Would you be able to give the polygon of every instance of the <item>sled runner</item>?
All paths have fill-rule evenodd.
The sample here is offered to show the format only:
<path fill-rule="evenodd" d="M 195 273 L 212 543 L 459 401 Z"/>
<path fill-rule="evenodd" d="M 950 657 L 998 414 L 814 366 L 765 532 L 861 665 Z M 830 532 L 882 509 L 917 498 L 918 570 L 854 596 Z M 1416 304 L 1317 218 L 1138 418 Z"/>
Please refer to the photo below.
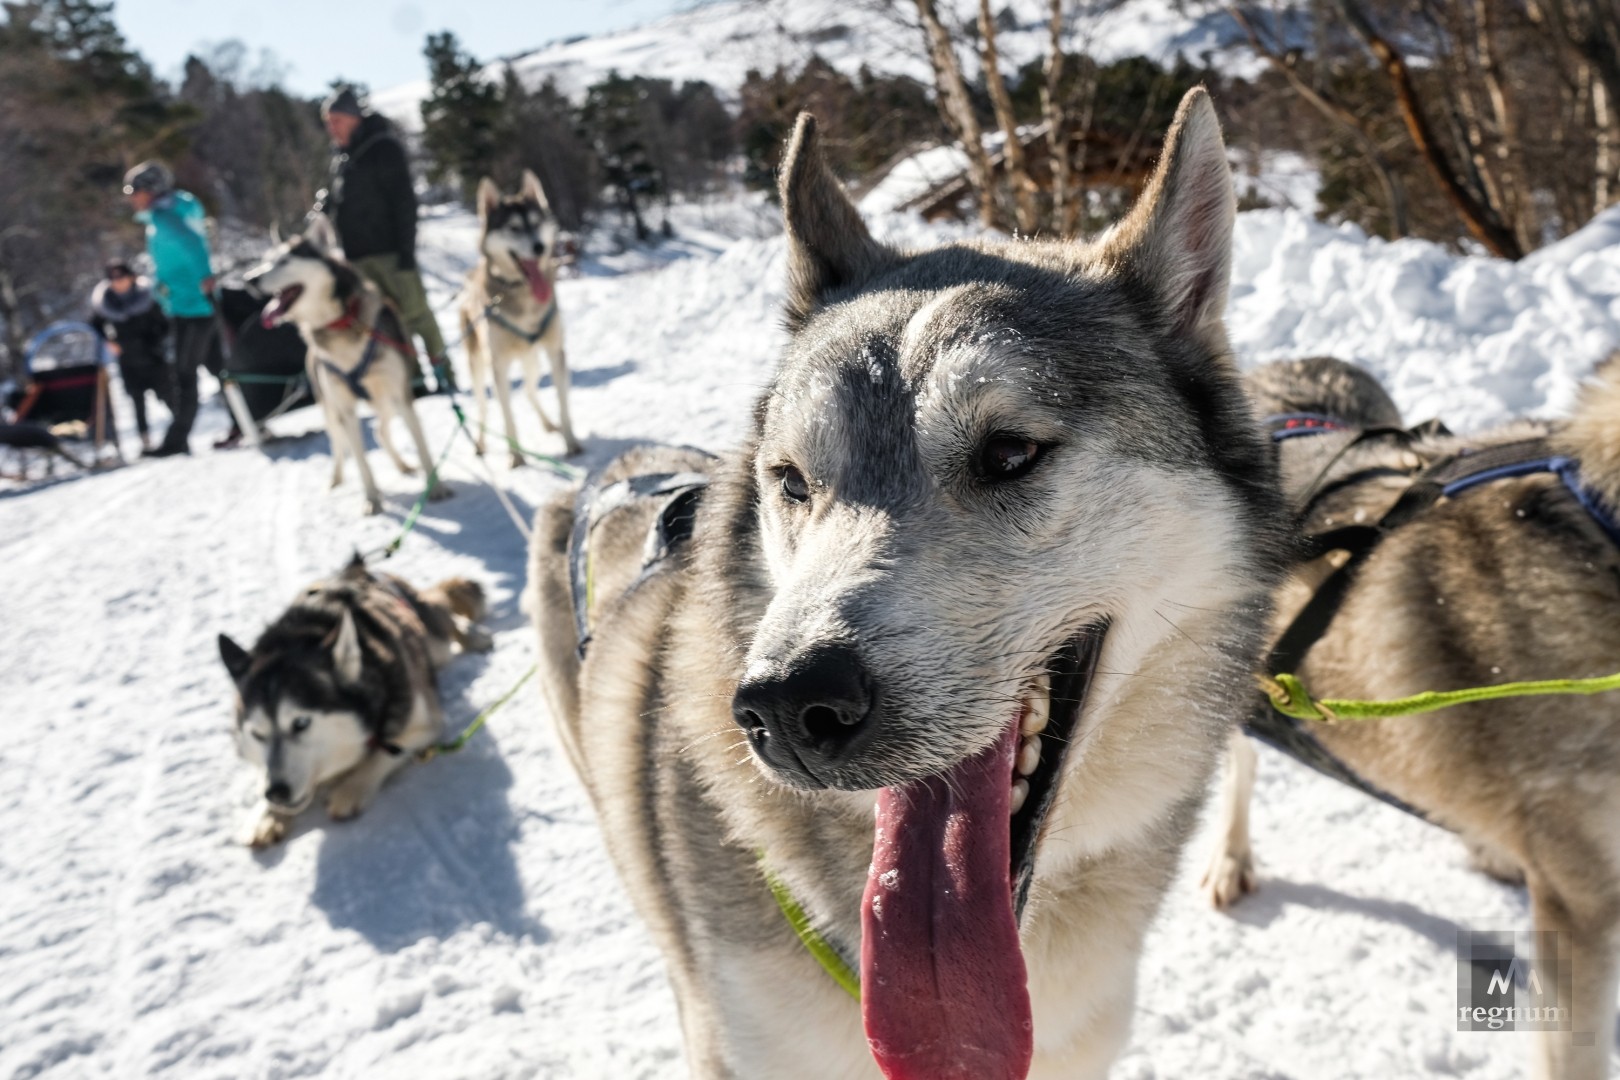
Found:
<path fill-rule="evenodd" d="M 84 470 L 124 464 L 111 407 L 109 366 L 113 356 L 91 326 L 77 322 L 57 322 L 45 328 L 28 343 L 24 358 L 24 382 L 6 394 L 4 413 L 0 413 L 0 447 L 6 451 L 0 473 L 9 479 L 25 482 L 54 476 L 58 459 Z M 87 448 L 72 445 L 89 443 Z"/>

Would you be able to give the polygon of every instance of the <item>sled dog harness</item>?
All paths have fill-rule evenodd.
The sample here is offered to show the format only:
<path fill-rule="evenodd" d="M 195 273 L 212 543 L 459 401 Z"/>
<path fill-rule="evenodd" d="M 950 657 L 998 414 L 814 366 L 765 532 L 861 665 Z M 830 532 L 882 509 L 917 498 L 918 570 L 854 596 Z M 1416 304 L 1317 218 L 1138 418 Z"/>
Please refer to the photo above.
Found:
<path fill-rule="evenodd" d="M 603 486 L 594 478 L 584 483 L 575 499 L 573 526 L 568 540 L 567 557 L 570 591 L 577 637 L 577 655 L 583 660 L 592 637 L 591 611 L 595 601 L 595 578 L 591 544 L 597 526 L 613 513 L 657 499 L 661 504 L 646 539 L 640 571 L 622 596 L 630 596 L 659 571 L 691 535 L 701 495 L 709 483 L 709 477 L 701 472 L 647 474 L 628 478 Z"/>
<path fill-rule="evenodd" d="M 1260 683 L 1265 698 L 1244 724 L 1247 732 L 1313 769 L 1427 821 L 1425 814 L 1359 777 L 1322 746 L 1303 721 L 1328 722 L 1416 715 L 1470 702 L 1556 694 L 1594 694 L 1620 689 L 1620 673 L 1594 678 L 1529 681 L 1424 693 L 1388 701 L 1315 700 L 1295 674 L 1313 645 L 1327 632 L 1356 574 L 1384 537 L 1445 498 L 1454 498 L 1476 487 L 1499 480 L 1542 474 L 1555 474 L 1610 541 L 1620 548 L 1620 524 L 1602 498 L 1581 482 L 1578 461 L 1552 451 L 1545 436 L 1460 452 L 1440 460 L 1415 475 L 1409 487 L 1375 525 L 1351 525 L 1309 536 L 1301 561 L 1306 563 L 1336 550 L 1348 552 L 1350 558 L 1324 581 L 1274 644 Z M 1315 414 L 1285 414 L 1265 420 L 1275 442 L 1306 434 L 1356 430 L 1351 424 Z M 1313 494 L 1306 507 L 1314 506 L 1324 494 L 1393 470 L 1381 467 L 1351 474 Z M 1422 426 L 1410 430 L 1379 428 L 1362 431 L 1351 445 L 1371 436 L 1392 434 L 1408 441 L 1425 432 Z"/>
<path fill-rule="evenodd" d="M 404 335 L 391 336 L 380 331 L 379 325 L 383 319 L 393 317 L 391 310 L 385 305 L 379 310 L 377 323 L 366 329 L 366 341 L 360 360 L 353 369 L 346 370 L 324 357 L 320 360 L 322 368 L 339 378 L 357 398 L 370 402 L 371 398 L 361 382 L 376 359 L 379 344 L 389 345 L 408 357 L 416 357 L 415 349 L 407 342 L 400 340 Z M 342 317 L 322 328 L 323 331 L 350 329 L 358 323 L 360 302 L 357 298 L 352 301 Z"/>
<path fill-rule="evenodd" d="M 555 297 L 547 306 L 536 329 L 531 332 L 521 328 L 499 313 L 497 305 L 493 303 L 485 306 L 483 314 L 486 320 L 492 322 L 531 345 L 535 344 L 543 338 L 552 323 L 557 310 Z"/>
<path fill-rule="evenodd" d="M 596 598 L 591 542 L 596 527 L 615 512 L 654 500 L 662 502 L 647 535 L 640 571 L 621 596 L 628 597 L 659 571 L 692 534 L 697 508 L 710 477 L 700 472 L 645 474 L 601 486 L 594 479 L 583 485 L 575 501 L 574 524 L 569 538 L 567 552 L 571 598 L 578 641 L 577 652 L 583 661 L 592 635 L 590 613 Z M 764 852 L 757 853 L 757 865 L 780 912 L 803 947 L 843 990 L 860 1001 L 859 975 L 840 949 L 817 930 L 786 884 L 766 865 Z"/>

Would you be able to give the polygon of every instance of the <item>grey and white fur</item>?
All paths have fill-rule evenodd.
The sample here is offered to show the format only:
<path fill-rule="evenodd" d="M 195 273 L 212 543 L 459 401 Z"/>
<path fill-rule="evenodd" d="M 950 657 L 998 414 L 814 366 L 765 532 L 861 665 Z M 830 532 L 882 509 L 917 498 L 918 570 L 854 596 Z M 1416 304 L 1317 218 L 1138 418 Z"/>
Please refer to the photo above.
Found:
<path fill-rule="evenodd" d="M 1210 98 L 1196 89 L 1183 102 L 1156 174 L 1129 217 L 1096 242 L 961 243 L 909 253 L 876 242 L 822 161 L 814 119 L 801 116 L 780 173 L 789 255 L 788 344 L 743 446 L 714 464 L 691 451 L 640 450 L 616 461 L 599 480 L 696 468 L 712 474 L 688 547 L 632 591 L 653 509 L 614 515 L 592 537 L 594 641 L 578 660 L 565 562 L 574 504 L 560 499 L 539 512 L 530 571 L 545 685 L 564 743 L 596 806 L 607 847 L 668 963 L 693 1077 L 877 1077 L 858 1007 L 803 949 L 765 886 L 760 866 L 770 866 L 836 949 L 858 955 L 880 792 L 938 776 L 1019 737 L 1009 829 L 1028 828 L 1033 869 L 1019 931 L 1033 1014 L 1033 1077 L 1102 1078 L 1128 1036 L 1138 953 L 1196 817 L 1208 776 L 1247 693 L 1283 551 L 1272 462 L 1243 398 L 1223 327 L 1235 198 Z M 1104 627 L 1094 678 L 1080 687 L 1073 728 L 1056 732 L 1055 660 L 1079 635 Z"/>
<path fill-rule="evenodd" d="M 1594 1080 L 1606 1076 L 1615 1038 L 1616 949 L 1620 944 L 1620 694 L 1513 699 L 1464 705 L 1431 714 L 1313 726 L 1316 739 L 1356 774 L 1462 836 L 1479 870 L 1527 885 L 1534 928 L 1567 933 L 1573 964 L 1572 1031 L 1538 1033 L 1533 1044 L 1533 1075 L 1540 1080 Z M 1441 502 L 1386 536 L 1358 571 L 1333 621 L 1295 673 L 1317 698 L 1380 699 L 1505 682 L 1607 675 L 1620 666 L 1620 552 L 1558 477 L 1540 474 L 1492 482 Z M 1620 504 L 1620 358 L 1601 365 L 1565 423 L 1519 422 L 1468 436 L 1357 438 L 1363 428 L 1400 428 L 1401 415 L 1381 386 L 1366 372 L 1330 357 L 1263 365 L 1247 380 L 1259 414 L 1307 411 L 1337 416 L 1347 429 L 1278 442 L 1285 496 L 1297 507 L 1325 489 L 1300 527 L 1306 534 L 1383 517 L 1422 467 L 1461 450 L 1544 435 L 1553 451 L 1578 460 L 1582 481 L 1612 508 Z M 1228 906 L 1257 886 L 1248 822 L 1257 755 L 1242 735 L 1234 737 L 1220 807 L 1219 835 L 1203 883 L 1216 906 Z M 1301 566 L 1277 596 L 1278 634 L 1343 557 L 1341 552 Z"/>
<path fill-rule="evenodd" d="M 456 650 L 484 652 L 493 646 L 489 634 L 476 624 L 484 615 L 483 588 L 467 579 L 452 578 L 420 592 L 396 576 L 371 573 L 358 557 L 338 575 L 306 587 L 248 651 L 224 633 L 219 636 L 220 655 L 235 685 L 235 733 L 238 752 L 260 774 L 264 796 L 246 841 L 257 848 L 283 840 L 291 821 L 325 789 L 327 814 L 336 821 L 354 817 L 367 807 L 387 778 L 418 752 L 439 740 L 444 717 L 435 675 Z"/>
<path fill-rule="evenodd" d="M 249 287 L 272 296 L 261 317 L 266 326 L 292 322 L 307 344 L 306 374 L 323 409 L 333 455 L 332 488 L 342 484 L 345 457 L 353 457 L 363 485 L 365 515 L 380 513 L 384 503 L 366 458 L 359 413 L 361 398 L 340 372 L 351 373 L 377 415 L 375 432 L 387 455 L 402 474 L 411 475 L 418 470 L 402 460 L 393 443 L 391 428 L 396 417 L 405 423 L 417 453 L 419 468 L 430 471 L 434 462 L 414 407 L 412 382 L 417 368 L 402 350 L 407 339 L 397 315 L 378 290 L 337 255 L 337 239 L 327 218 L 317 214 L 304 234 L 277 245 L 244 277 Z M 437 500 L 453 494 L 449 486 L 435 479 L 429 498 Z M 376 351 L 368 366 L 364 361 L 368 345 Z"/>
<path fill-rule="evenodd" d="M 510 368 L 521 364 L 523 391 L 547 432 L 561 432 L 568 456 L 582 452 L 572 427 L 568 401 L 569 381 L 562 315 L 556 294 L 558 227 L 536 174 L 525 169 L 517 195 L 503 195 L 490 177 L 482 178 L 476 195 L 481 227 L 478 261 L 469 275 L 458 307 L 472 376 L 478 451 L 485 452 L 488 393 L 492 388 L 500 408 L 513 467 L 523 465 L 511 403 Z M 558 400 L 558 421 L 554 424 L 539 400 L 540 371 L 539 353 L 545 350 Z"/>

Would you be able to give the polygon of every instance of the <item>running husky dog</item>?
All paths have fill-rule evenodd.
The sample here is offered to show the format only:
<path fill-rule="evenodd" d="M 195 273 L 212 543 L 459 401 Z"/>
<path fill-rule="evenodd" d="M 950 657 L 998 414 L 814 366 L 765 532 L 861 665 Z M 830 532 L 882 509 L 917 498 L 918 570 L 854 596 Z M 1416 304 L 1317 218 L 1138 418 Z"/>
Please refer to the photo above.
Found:
<path fill-rule="evenodd" d="M 501 409 L 513 467 L 523 465 L 511 403 L 509 371 L 514 362 L 521 362 L 525 394 L 547 432 L 562 431 L 568 456 L 582 452 L 572 429 L 568 405 L 569 376 L 563 342 L 562 318 L 555 296 L 557 225 L 536 175 L 525 169 L 518 195 L 504 197 L 489 176 L 481 180 L 476 197 L 482 227 L 479 261 L 469 274 L 459 309 L 475 393 L 478 451 L 484 452 L 489 384 L 493 388 Z M 554 425 L 538 397 L 540 377 L 538 350 L 543 347 L 549 357 L 553 384 L 558 394 L 559 422 Z"/>
<path fill-rule="evenodd" d="M 475 624 L 484 616 L 483 588 L 467 579 L 453 578 L 420 592 L 393 575 L 372 574 L 357 556 L 338 576 L 309 585 L 248 651 L 224 634 L 218 636 L 221 657 L 236 686 L 236 739 L 240 755 L 263 774 L 264 801 L 248 843 L 259 848 L 281 841 L 291 821 L 328 785 L 326 809 L 333 820 L 351 819 L 365 809 L 387 778 L 414 754 L 438 741 L 444 717 L 434 674 L 451 659 L 453 643 L 463 651 L 487 652 L 493 644 L 489 634 Z"/>
<path fill-rule="evenodd" d="M 433 459 L 413 404 L 412 381 L 416 369 L 406 355 L 409 347 L 397 315 L 375 288 L 333 253 L 338 246 L 329 221 L 318 214 L 306 232 L 277 246 L 244 279 L 251 288 L 271 296 L 260 317 L 265 328 L 292 322 L 308 345 L 306 373 L 324 412 L 333 455 L 332 488 L 341 485 L 345 455 L 354 457 L 365 493 L 364 514 L 379 514 L 384 504 L 366 459 L 358 409 L 361 400 L 369 402 L 378 416 L 375 428 L 379 441 L 399 472 L 409 475 L 417 471 L 400 457 L 392 441 L 391 421 L 403 418 L 413 440 L 421 469 L 431 469 Z M 430 497 L 438 500 L 453 494 L 447 485 L 435 481 Z"/>
<path fill-rule="evenodd" d="M 1340 361 L 1321 358 L 1263 366 L 1248 384 L 1260 414 L 1310 426 L 1276 442 L 1285 490 L 1309 536 L 1353 522 L 1378 523 L 1414 485 L 1414 474 L 1469 449 L 1451 468 L 1491 466 L 1497 477 L 1472 490 L 1454 480 L 1447 497 L 1385 533 L 1351 577 L 1341 605 L 1294 671 L 1317 698 L 1380 699 L 1505 682 L 1608 675 L 1620 667 L 1620 548 L 1602 520 L 1620 499 L 1620 357 L 1602 365 L 1566 424 L 1517 424 L 1464 439 L 1403 433 L 1395 405 L 1370 375 Z M 1572 951 L 1572 1032 L 1591 1034 L 1578 1046 L 1568 1031 L 1541 1033 L 1534 1074 L 1546 1080 L 1603 1078 L 1614 1041 L 1616 947 L 1620 945 L 1620 698 L 1609 694 L 1508 699 L 1403 718 L 1308 725 L 1310 736 L 1358 779 L 1461 835 L 1483 871 L 1528 884 L 1535 930 L 1564 930 Z M 1255 888 L 1247 819 L 1257 756 L 1240 735 L 1232 741 L 1220 837 L 1203 884 L 1218 907 Z M 1279 626 L 1287 626 L 1344 557 L 1330 554 L 1303 568 L 1278 598 Z M 1577 462 L 1578 473 L 1522 472 L 1505 461 Z"/>
<path fill-rule="evenodd" d="M 666 956 L 694 1077 L 1101 1078 L 1127 1037 L 1139 950 L 1201 803 L 1206 780 L 1247 691 L 1280 561 L 1280 512 L 1269 454 L 1244 402 L 1223 326 L 1235 197 L 1211 100 L 1197 89 L 1183 101 L 1157 173 L 1131 215 L 1099 242 L 963 243 L 911 254 L 876 243 L 823 162 L 812 117 L 801 115 L 780 174 L 789 253 L 788 344 L 742 450 L 714 460 L 697 451 L 641 450 L 620 459 L 576 497 L 544 508 L 535 530 L 531 594 L 554 713 L 624 882 Z M 803 944 L 784 913 L 808 920 Z"/>

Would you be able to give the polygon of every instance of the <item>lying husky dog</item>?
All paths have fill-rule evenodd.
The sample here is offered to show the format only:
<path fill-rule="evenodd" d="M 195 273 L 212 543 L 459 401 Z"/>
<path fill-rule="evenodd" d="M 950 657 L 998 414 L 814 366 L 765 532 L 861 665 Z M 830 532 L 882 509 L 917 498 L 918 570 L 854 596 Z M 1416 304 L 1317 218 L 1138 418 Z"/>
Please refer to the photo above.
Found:
<path fill-rule="evenodd" d="M 309 585 L 248 652 L 224 633 L 219 636 L 220 655 L 236 686 L 236 735 L 239 754 L 263 774 L 264 803 L 248 843 L 259 848 L 283 839 L 291 819 L 309 805 L 320 788 L 330 785 L 325 806 L 334 821 L 354 817 L 365 809 L 386 779 L 415 753 L 437 742 L 444 719 L 434 673 L 450 659 L 453 643 L 463 651 L 488 651 L 493 643 L 488 633 L 474 624 L 484 616 L 483 588 L 467 579 L 451 578 L 421 593 L 395 576 L 370 573 L 358 557 L 336 577 Z"/>
<path fill-rule="evenodd" d="M 622 879 L 664 953 L 678 1000 L 694 1077 L 928 1078 L 1102 1077 L 1127 1037 L 1139 950 L 1197 813 L 1208 774 L 1247 690 L 1281 550 L 1271 457 L 1244 403 L 1223 327 L 1234 197 L 1217 120 L 1207 94 L 1195 89 L 1182 104 L 1157 173 L 1132 214 L 1099 242 L 963 243 L 911 254 L 876 243 L 823 163 L 812 118 L 801 115 L 780 175 L 789 254 L 788 345 L 742 450 L 715 460 L 695 451 L 644 450 L 620 459 L 572 500 L 543 509 L 536 526 L 531 598 L 560 735 L 593 800 Z M 786 913 L 808 922 L 802 944 Z"/>
<path fill-rule="evenodd" d="M 1439 465 L 1447 497 L 1386 532 L 1349 578 L 1343 601 L 1293 672 L 1316 698 L 1381 699 L 1506 682 L 1608 675 L 1620 667 L 1620 549 L 1602 521 L 1620 497 L 1620 358 L 1602 365 L 1567 424 L 1518 424 L 1464 439 L 1403 434 L 1395 405 L 1369 375 L 1339 361 L 1321 358 L 1263 366 L 1248 381 L 1260 414 L 1275 418 L 1283 483 L 1308 536 L 1355 522 L 1379 523 L 1410 489 L 1420 468 Z M 1363 783 L 1462 835 L 1486 871 L 1527 882 L 1536 930 L 1566 931 L 1573 958 L 1572 1032 L 1596 1033 L 1577 1046 L 1569 1032 L 1543 1032 L 1537 1053 L 1537 1077 L 1567 1079 L 1605 1077 L 1613 1041 L 1620 897 L 1620 698 L 1611 695 L 1513 698 L 1402 718 L 1305 724 L 1318 745 Z M 1223 829 L 1204 884 L 1217 906 L 1230 903 L 1255 886 L 1247 822 L 1255 765 L 1254 749 L 1238 736 L 1227 773 Z M 1342 550 L 1305 566 L 1279 597 L 1278 617 L 1286 627 L 1343 558 Z M 1510 464 L 1541 459 L 1574 463 L 1564 476 Z M 1478 484 L 1463 483 L 1462 472 L 1483 469 Z M 1276 722 L 1261 702 L 1260 722 Z"/>
<path fill-rule="evenodd" d="M 414 442 L 421 469 L 431 469 L 433 460 L 413 404 L 412 381 L 416 369 L 406 355 L 410 348 L 397 315 L 374 287 L 334 254 L 337 241 L 327 220 L 317 214 L 308 230 L 271 250 L 262 263 L 244 276 L 249 287 L 271 296 L 260 317 L 265 328 L 293 323 L 308 345 L 306 373 L 325 414 L 333 458 L 332 487 L 341 485 L 345 455 L 354 457 L 365 492 L 364 513 L 379 514 L 384 504 L 366 459 L 358 409 L 360 401 L 367 401 L 377 413 L 376 436 L 399 471 L 407 475 L 416 471 L 401 458 L 392 442 L 391 423 L 396 416 L 404 421 Z M 449 487 L 436 481 L 430 496 L 437 500 L 451 495 Z"/>
<path fill-rule="evenodd" d="M 488 393 L 491 382 L 502 412 L 512 467 L 523 465 L 511 403 L 509 370 L 516 361 L 522 365 L 524 391 L 547 432 L 561 430 L 569 456 L 582 451 L 571 426 L 568 404 L 569 377 L 564 349 L 562 319 L 555 295 L 557 226 L 536 175 L 525 169 L 519 194 L 504 197 L 489 176 L 481 180 L 476 197 L 482 227 L 479 260 L 469 275 L 459 308 L 475 394 L 478 450 L 484 452 Z M 540 377 L 538 350 L 543 347 L 549 357 L 553 384 L 558 394 L 559 424 L 554 424 L 538 400 Z"/>

